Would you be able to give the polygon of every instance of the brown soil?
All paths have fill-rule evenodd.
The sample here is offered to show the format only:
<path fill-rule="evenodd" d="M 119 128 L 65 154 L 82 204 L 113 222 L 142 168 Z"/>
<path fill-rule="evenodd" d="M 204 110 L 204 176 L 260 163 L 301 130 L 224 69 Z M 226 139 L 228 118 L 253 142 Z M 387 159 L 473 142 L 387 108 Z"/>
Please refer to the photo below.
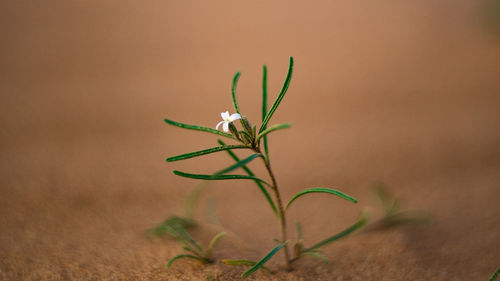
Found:
<path fill-rule="evenodd" d="M 305 244 L 310 244 L 351 224 L 360 210 L 369 206 L 376 213 L 377 205 L 367 187 L 374 180 L 384 180 L 404 202 L 404 209 L 421 209 L 432 215 L 432 222 L 424 226 L 412 226 L 354 235 L 325 248 L 330 264 L 304 258 L 292 272 L 282 272 L 282 255 L 268 262 L 278 273 L 257 272 L 247 280 L 486 280 L 500 264 L 500 79 L 500 45 L 498 25 L 484 23 L 494 1 L 449 1 L 336 1 L 303 2 L 277 1 L 198 1 L 129 2 L 119 1 L 5 1 L 0 4 L 0 133 L 0 280 L 238 280 L 244 268 L 223 266 L 220 262 L 205 267 L 183 259 L 166 270 L 165 261 L 182 250 L 179 244 L 169 239 L 149 239 L 144 231 L 172 214 L 182 214 L 183 199 L 198 182 L 173 176 L 173 168 L 190 172 L 212 172 L 231 163 L 225 154 L 213 155 L 183 162 L 165 163 L 164 157 L 217 145 L 212 135 L 173 128 L 162 123 L 163 117 L 213 127 L 219 120 L 219 112 L 231 109 L 230 82 L 236 69 L 244 71 L 238 89 L 242 111 L 253 121 L 259 118 L 261 64 L 269 64 L 270 92 L 276 94 L 284 77 L 289 54 L 296 58 L 296 69 L 290 90 L 272 123 L 292 122 L 292 129 L 275 133 L 270 139 L 272 162 L 285 199 L 305 187 L 326 186 L 337 188 L 359 199 L 357 206 L 329 196 L 310 195 L 297 202 L 288 215 L 291 237 L 296 220 L 304 222 Z M 204 197 L 198 213 L 203 223 L 193 234 L 204 242 L 220 228 L 231 233 L 217 248 L 216 257 L 257 259 L 274 246 L 271 239 L 279 234 L 278 225 L 257 189 L 248 181 L 215 183 Z M 208 225 L 202 214 L 210 197 L 216 200 L 220 226 Z M 261 174 L 258 163 L 251 164 Z"/>

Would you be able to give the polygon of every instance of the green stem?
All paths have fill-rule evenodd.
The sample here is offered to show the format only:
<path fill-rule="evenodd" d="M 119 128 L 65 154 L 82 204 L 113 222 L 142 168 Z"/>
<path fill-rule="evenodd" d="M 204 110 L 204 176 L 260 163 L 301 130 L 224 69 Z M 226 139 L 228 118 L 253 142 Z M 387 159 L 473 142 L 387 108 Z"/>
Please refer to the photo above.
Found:
<path fill-rule="evenodd" d="M 280 222 L 281 230 L 281 242 L 283 243 L 287 240 L 286 223 L 286 219 L 282 201 L 281 198 L 280 192 L 279 192 L 276 179 L 270 165 L 269 158 L 262 157 L 264 163 L 270 177 L 272 181 L 272 185 L 271 187 L 274 193 L 276 198 L 276 202 L 278 206 L 278 214 Z M 292 270 L 288 244 L 285 244 L 284 249 L 285 260 L 286 270 Z M 260 149 L 257 148 L 258 153 L 260 153 Z"/>

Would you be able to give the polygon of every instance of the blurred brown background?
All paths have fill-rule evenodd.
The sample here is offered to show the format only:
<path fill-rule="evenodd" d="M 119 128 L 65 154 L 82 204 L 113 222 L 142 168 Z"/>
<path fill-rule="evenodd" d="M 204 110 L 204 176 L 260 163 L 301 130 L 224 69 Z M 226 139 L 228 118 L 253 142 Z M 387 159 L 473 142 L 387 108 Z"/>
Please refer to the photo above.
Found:
<path fill-rule="evenodd" d="M 220 112 L 231 109 L 230 87 L 233 74 L 240 69 L 243 73 L 237 88 L 241 110 L 255 124 L 260 116 L 262 64 L 268 64 L 270 96 L 274 99 L 285 77 L 289 55 L 297 60 L 290 90 L 271 123 L 292 122 L 292 129 L 275 133 L 270 139 L 272 163 L 286 199 L 304 187 L 323 186 L 334 187 L 360 199 L 356 207 L 336 198 L 312 195 L 301 200 L 289 213 L 290 225 L 302 219 L 309 244 L 350 224 L 363 207 L 378 208 L 367 186 L 376 179 L 387 183 L 406 208 L 425 210 L 434 217 L 430 226 L 401 229 L 351 237 L 327 248 L 328 266 L 313 260 L 303 262 L 295 272 L 272 275 L 258 272 L 253 278 L 276 280 L 485 280 L 500 264 L 500 46 L 500 1 L 440 1 L 163 1 L 2 1 L 0 8 L 0 280 L 159 280 L 237 280 L 242 268 L 229 268 L 216 264 L 204 268 L 185 260 L 168 270 L 164 268 L 165 260 L 181 251 L 178 244 L 170 240 L 148 240 L 143 232 L 173 213 L 182 214 L 183 199 L 197 181 L 174 177 L 172 170 L 210 173 L 231 163 L 226 155 L 212 155 L 182 162 L 165 163 L 165 157 L 217 145 L 214 136 L 171 127 L 163 123 L 163 118 L 212 127 L 220 121 Z M 233 233 L 220 247 L 219 258 L 258 258 L 271 248 L 279 227 L 257 189 L 249 182 L 216 183 L 206 196 L 217 200 L 220 225 Z M 270 262 L 279 269 L 281 257 Z"/>

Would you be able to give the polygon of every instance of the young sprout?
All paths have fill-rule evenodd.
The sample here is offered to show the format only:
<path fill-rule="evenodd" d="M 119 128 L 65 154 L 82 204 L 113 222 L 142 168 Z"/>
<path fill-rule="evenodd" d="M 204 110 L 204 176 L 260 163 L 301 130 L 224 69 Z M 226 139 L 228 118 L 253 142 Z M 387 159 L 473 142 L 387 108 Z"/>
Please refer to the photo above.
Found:
<path fill-rule="evenodd" d="M 181 123 L 167 119 L 164 120 L 171 125 L 186 129 L 201 131 L 218 135 L 236 141 L 237 144 L 228 144 L 218 139 L 219 146 L 167 158 L 166 162 L 171 162 L 188 159 L 222 151 L 226 151 L 235 162 L 227 168 L 208 174 L 196 174 L 173 170 L 174 174 L 188 178 L 206 180 L 228 180 L 237 179 L 254 181 L 278 219 L 281 232 L 281 236 L 278 240 L 279 245 L 275 247 L 259 261 L 255 262 L 244 259 L 236 260 L 223 260 L 227 265 L 244 265 L 252 267 L 241 276 L 246 277 L 260 268 L 264 268 L 264 264 L 279 251 L 283 249 L 286 269 L 291 270 L 291 263 L 305 255 L 309 255 L 323 258 L 319 248 L 351 233 L 364 225 L 366 220 L 363 216 L 353 225 L 341 232 L 325 239 L 308 248 L 304 247 L 301 236 L 295 247 L 295 258 L 290 255 L 287 227 L 286 212 L 296 200 L 307 194 L 314 193 L 320 193 L 334 195 L 352 203 L 357 203 L 356 199 L 335 189 L 323 187 L 308 188 L 298 193 L 290 199 L 286 205 L 283 202 L 281 194 L 276 177 L 271 167 L 268 145 L 268 135 L 273 132 L 291 127 L 288 123 L 267 126 L 283 99 L 289 87 L 293 71 L 294 59 L 290 57 L 289 67 L 282 89 L 269 110 L 267 104 L 267 67 L 263 66 L 262 101 L 262 118 L 260 126 L 252 125 L 241 112 L 236 97 L 236 86 L 240 76 L 239 72 L 234 76 L 231 91 L 235 113 L 230 116 L 229 111 L 221 113 L 222 121 L 218 123 L 215 129 L 206 127 Z M 248 168 L 247 164 L 260 157 L 268 175 L 267 181 L 258 177 Z M 241 159 L 235 154 L 235 150 L 247 150 L 252 152 L 251 156 Z M 240 168 L 247 174 L 227 174 Z M 234 122 L 240 120 L 241 130 L 237 129 Z M 218 130 L 221 124 L 223 131 Z"/>
<path fill-rule="evenodd" d="M 148 230 L 148 233 L 154 236 L 161 237 L 162 237 L 166 234 L 170 234 L 171 236 L 171 232 L 170 229 L 171 229 L 177 225 L 184 228 L 184 229 L 188 229 L 192 228 L 196 226 L 196 222 L 191 218 L 180 217 L 175 215 L 172 215 L 161 223 L 156 226 L 153 228 Z"/>
<path fill-rule="evenodd" d="M 173 257 L 167 262 L 167 267 L 170 267 L 174 261 L 184 258 L 193 259 L 204 264 L 212 263 L 213 261 L 212 255 L 213 249 L 217 242 L 227 234 L 225 232 L 221 232 L 214 236 L 206 248 L 202 246 L 191 237 L 181 225 L 172 225 L 167 228 L 167 231 L 178 240 L 184 244 L 183 249 L 188 253 L 184 254 L 180 254 Z"/>
<path fill-rule="evenodd" d="M 372 188 L 376 196 L 379 198 L 383 212 L 382 217 L 376 221 L 369 224 L 364 230 L 365 232 L 385 229 L 393 227 L 411 224 L 421 224 L 429 222 L 430 218 L 428 214 L 422 211 L 414 210 L 401 211 L 400 209 L 401 205 L 399 200 L 392 194 L 386 184 L 382 182 L 372 182 Z"/>

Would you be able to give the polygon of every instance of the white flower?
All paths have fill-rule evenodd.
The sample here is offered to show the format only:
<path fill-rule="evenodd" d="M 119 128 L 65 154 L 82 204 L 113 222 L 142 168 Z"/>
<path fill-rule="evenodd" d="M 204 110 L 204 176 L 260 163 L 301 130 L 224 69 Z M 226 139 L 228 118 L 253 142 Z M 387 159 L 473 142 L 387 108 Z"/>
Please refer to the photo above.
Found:
<path fill-rule="evenodd" d="M 222 123 L 223 125 L 223 130 L 224 132 L 228 132 L 229 130 L 229 123 L 230 123 L 236 120 L 241 119 L 241 115 L 237 113 L 235 113 L 230 116 L 228 111 L 221 113 L 221 118 L 222 116 L 223 121 L 219 122 L 216 127 L 216 131 Z"/>

